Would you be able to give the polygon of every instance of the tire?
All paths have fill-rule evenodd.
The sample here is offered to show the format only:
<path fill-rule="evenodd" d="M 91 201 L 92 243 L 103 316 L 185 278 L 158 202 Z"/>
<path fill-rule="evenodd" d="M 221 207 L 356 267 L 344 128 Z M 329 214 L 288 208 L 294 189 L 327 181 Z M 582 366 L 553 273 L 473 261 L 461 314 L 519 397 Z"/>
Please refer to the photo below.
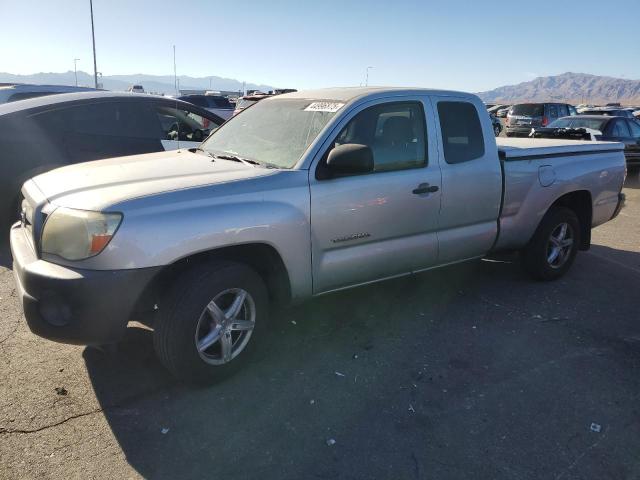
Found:
<path fill-rule="evenodd" d="M 499 136 L 501 132 L 501 128 L 499 126 L 495 125 L 494 128 L 494 133 L 495 137 L 499 137 Z"/>
<path fill-rule="evenodd" d="M 267 289 L 261 277 L 253 270 L 244 264 L 224 261 L 214 261 L 193 268 L 178 276 L 164 296 L 167 300 L 161 303 L 155 324 L 153 338 L 155 351 L 162 364 L 179 380 L 195 383 L 210 384 L 225 378 L 239 370 L 250 358 L 266 334 L 269 304 Z M 196 347 L 198 341 L 200 349 Z"/>
<path fill-rule="evenodd" d="M 512 134 L 508 132 L 507 132 L 504 134 L 508 137 L 512 137 L 514 135 Z"/>
<path fill-rule="evenodd" d="M 534 278 L 543 281 L 548 281 L 558 279 L 568 271 L 574 260 L 580 244 L 580 222 L 573 211 L 565 207 L 552 207 L 545 215 L 529 243 L 521 252 L 524 269 Z"/>

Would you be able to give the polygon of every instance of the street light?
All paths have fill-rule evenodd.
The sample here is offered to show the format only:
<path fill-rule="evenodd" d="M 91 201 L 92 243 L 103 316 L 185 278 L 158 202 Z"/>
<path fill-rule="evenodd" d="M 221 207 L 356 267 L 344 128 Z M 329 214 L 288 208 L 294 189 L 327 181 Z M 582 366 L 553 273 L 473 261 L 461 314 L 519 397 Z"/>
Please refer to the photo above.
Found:
<path fill-rule="evenodd" d="M 368 66 L 366 69 L 366 75 L 365 82 L 365 86 L 368 86 L 369 72 L 369 70 L 375 68 L 372 66 Z"/>
<path fill-rule="evenodd" d="M 95 88 L 98 89 L 97 69 L 96 58 L 95 39 L 94 24 L 93 13 L 92 0 L 90 0 L 91 25 L 92 31 L 93 54 L 94 66 L 94 78 Z"/>
<path fill-rule="evenodd" d="M 76 88 L 78 86 L 77 73 L 77 61 L 81 60 L 78 58 L 74 58 L 74 70 L 75 80 L 75 84 Z"/>

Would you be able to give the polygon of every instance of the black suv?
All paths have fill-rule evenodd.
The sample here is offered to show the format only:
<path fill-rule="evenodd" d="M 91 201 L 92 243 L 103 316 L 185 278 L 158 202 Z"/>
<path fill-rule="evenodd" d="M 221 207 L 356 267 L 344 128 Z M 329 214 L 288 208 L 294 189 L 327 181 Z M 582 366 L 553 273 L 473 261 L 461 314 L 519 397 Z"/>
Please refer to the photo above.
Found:
<path fill-rule="evenodd" d="M 510 109 L 507 115 L 506 126 L 505 130 L 508 137 L 517 136 L 529 136 L 533 127 L 545 127 L 552 122 L 559 118 L 578 114 L 574 106 L 564 103 L 523 103 L 513 105 Z"/>

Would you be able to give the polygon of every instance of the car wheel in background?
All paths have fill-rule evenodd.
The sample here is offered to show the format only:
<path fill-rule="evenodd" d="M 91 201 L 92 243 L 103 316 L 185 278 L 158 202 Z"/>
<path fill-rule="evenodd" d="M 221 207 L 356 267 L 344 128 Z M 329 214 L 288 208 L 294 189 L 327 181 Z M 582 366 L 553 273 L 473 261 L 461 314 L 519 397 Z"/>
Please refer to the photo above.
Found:
<path fill-rule="evenodd" d="M 266 286 L 260 276 L 248 266 L 233 262 L 214 261 L 194 268 L 178 276 L 165 296 L 166 302 L 161 302 L 154 328 L 154 346 L 159 359 L 170 372 L 179 379 L 197 383 L 211 383 L 226 377 L 235 372 L 245 364 L 266 332 L 269 304 Z"/>
<path fill-rule="evenodd" d="M 580 224 L 576 215 L 572 210 L 565 207 L 552 207 L 543 218 L 529 243 L 521 252 L 523 264 L 530 275 L 539 280 L 554 280 L 562 276 L 569 270 L 576 256 L 580 243 Z"/>
<path fill-rule="evenodd" d="M 497 125 L 494 125 L 494 133 L 495 137 L 497 137 L 499 136 L 501 132 L 501 128 Z"/>

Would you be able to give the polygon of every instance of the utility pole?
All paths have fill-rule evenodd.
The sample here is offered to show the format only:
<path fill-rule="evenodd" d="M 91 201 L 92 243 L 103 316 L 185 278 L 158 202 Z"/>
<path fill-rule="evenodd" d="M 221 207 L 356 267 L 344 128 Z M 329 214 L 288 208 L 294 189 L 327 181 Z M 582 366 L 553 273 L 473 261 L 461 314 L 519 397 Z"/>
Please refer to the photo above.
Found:
<path fill-rule="evenodd" d="M 369 70 L 375 68 L 372 66 L 368 66 L 366 69 L 366 75 L 365 82 L 365 86 L 368 86 L 369 72 Z"/>
<path fill-rule="evenodd" d="M 77 73 L 77 61 L 81 60 L 78 58 L 74 58 L 74 70 L 75 80 L 75 84 L 76 88 L 78 86 Z"/>
<path fill-rule="evenodd" d="M 177 72 L 176 65 L 176 48 L 174 44 L 173 46 L 173 53 L 174 73 L 174 87 L 176 95 L 178 95 L 179 94 L 178 89 Z"/>
<path fill-rule="evenodd" d="M 96 90 L 98 88 L 97 71 L 96 53 L 95 42 L 94 21 L 93 17 L 93 13 L 92 0 L 90 0 L 91 23 L 92 35 L 93 50 L 94 72 L 94 81 Z"/>

